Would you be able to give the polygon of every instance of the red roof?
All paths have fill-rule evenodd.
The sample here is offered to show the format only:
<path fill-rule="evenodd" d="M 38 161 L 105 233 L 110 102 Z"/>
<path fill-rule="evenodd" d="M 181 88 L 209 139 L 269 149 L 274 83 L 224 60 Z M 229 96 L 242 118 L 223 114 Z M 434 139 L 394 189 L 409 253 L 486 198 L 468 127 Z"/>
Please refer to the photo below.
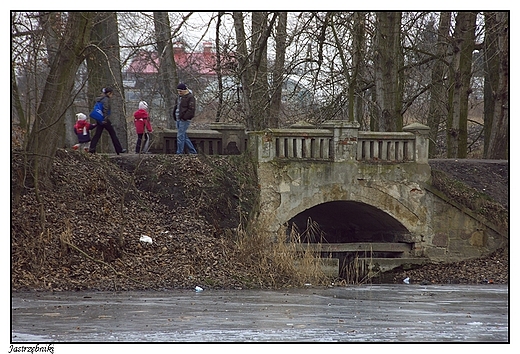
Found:
<path fill-rule="evenodd" d="M 216 67 L 216 56 L 212 49 L 212 44 L 209 42 L 205 42 L 203 52 L 194 52 L 190 53 L 186 52 L 184 46 L 178 44 L 174 45 L 174 59 L 178 68 L 197 73 L 201 75 L 211 76 L 216 75 L 215 69 Z M 144 74 L 153 74 L 158 73 L 159 59 L 156 51 L 145 51 L 143 50 L 138 53 L 129 66 L 126 72 L 132 72 Z"/>
<path fill-rule="evenodd" d="M 148 74 L 157 73 L 158 63 L 158 57 L 157 52 L 152 52 L 143 50 L 143 51 L 138 52 L 136 56 L 132 61 L 127 70 L 127 72 L 144 73 Z"/>

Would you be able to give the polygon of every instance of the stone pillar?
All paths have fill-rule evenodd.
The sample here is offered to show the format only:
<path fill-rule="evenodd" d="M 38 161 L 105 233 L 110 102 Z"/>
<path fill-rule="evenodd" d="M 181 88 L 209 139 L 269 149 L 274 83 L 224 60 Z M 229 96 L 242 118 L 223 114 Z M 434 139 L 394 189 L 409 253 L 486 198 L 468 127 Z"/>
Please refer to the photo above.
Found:
<path fill-rule="evenodd" d="M 225 155 L 229 155 L 240 154 L 244 152 L 246 148 L 246 139 L 245 126 L 242 124 L 228 123 L 224 123 L 216 122 L 209 125 L 210 129 L 218 131 L 222 134 L 222 153 Z"/>
<path fill-rule="evenodd" d="M 322 128 L 333 130 L 333 143 L 332 145 L 334 161 L 337 162 L 341 161 L 356 160 L 357 149 L 358 133 L 360 126 L 359 122 L 343 120 L 332 120 L 334 121 L 329 121 L 322 124 Z"/>
<path fill-rule="evenodd" d="M 248 147 L 253 158 L 258 162 L 267 162 L 273 160 L 275 156 L 275 152 L 273 138 L 272 134 L 268 131 L 256 131 L 247 133 L 248 141 Z"/>
<path fill-rule="evenodd" d="M 416 163 L 421 164 L 428 164 L 428 158 L 429 142 L 428 138 L 430 129 L 428 126 L 418 123 L 413 123 L 402 128 L 404 132 L 412 132 L 415 136 L 415 159 Z"/>

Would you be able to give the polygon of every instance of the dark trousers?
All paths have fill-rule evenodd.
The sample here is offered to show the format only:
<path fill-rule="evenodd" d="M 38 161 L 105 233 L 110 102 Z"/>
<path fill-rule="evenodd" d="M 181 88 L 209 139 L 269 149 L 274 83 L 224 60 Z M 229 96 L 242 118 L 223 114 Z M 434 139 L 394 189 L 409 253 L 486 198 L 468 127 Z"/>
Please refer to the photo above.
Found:
<path fill-rule="evenodd" d="M 143 134 L 144 136 L 144 145 L 145 147 L 147 143 L 149 139 L 149 138 L 148 134 L 140 133 L 142 134 L 137 134 L 136 150 L 135 151 L 136 153 L 140 153 L 142 150 Z M 148 152 L 146 151 L 145 151 L 143 152 Z"/>
<path fill-rule="evenodd" d="M 123 149 L 117 136 L 114 128 L 111 124 L 109 120 L 105 120 L 105 124 L 98 124 L 90 145 L 90 152 L 95 152 L 97 144 L 101 136 L 102 132 L 106 129 L 109 133 L 115 150 L 117 154 L 121 153 Z"/>

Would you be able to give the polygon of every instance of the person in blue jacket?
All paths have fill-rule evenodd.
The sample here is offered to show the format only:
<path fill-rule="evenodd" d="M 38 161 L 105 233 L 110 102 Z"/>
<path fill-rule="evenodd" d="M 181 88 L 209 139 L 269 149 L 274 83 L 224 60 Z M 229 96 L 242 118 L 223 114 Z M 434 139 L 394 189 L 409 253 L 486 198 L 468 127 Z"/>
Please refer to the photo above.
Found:
<path fill-rule="evenodd" d="M 95 133 L 92 139 L 90 146 L 89 153 L 95 153 L 97 144 L 101 136 L 102 132 L 106 129 L 109 133 L 115 150 L 118 155 L 121 153 L 125 153 L 128 151 L 122 147 L 114 129 L 109 119 L 110 113 L 110 100 L 113 95 L 113 88 L 107 87 L 102 89 L 103 96 L 96 98 L 96 102 L 101 101 L 103 105 L 103 119 L 98 125 Z"/>

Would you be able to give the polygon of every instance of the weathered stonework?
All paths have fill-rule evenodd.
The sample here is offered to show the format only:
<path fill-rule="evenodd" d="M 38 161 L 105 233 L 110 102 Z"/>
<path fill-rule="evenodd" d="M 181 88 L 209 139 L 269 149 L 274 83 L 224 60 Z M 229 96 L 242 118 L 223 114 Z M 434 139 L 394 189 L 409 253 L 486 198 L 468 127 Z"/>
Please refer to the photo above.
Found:
<path fill-rule="evenodd" d="M 432 245 L 436 247 L 442 247 L 446 248 L 448 245 L 448 237 L 446 234 L 442 233 L 437 233 L 433 235 L 432 241 Z"/>
<path fill-rule="evenodd" d="M 368 205 L 389 215 L 405 227 L 408 232 L 399 242 L 413 242 L 412 255 L 426 257 L 434 262 L 453 261 L 481 256 L 491 252 L 507 243 L 505 236 L 488 227 L 478 220 L 430 191 L 431 170 L 428 164 L 428 126 L 413 124 L 404 128 L 405 132 L 391 133 L 360 132 L 358 123 L 341 121 L 327 122 L 319 129 L 311 129 L 307 126 L 294 127 L 290 129 L 275 129 L 268 132 L 250 132 L 248 137 L 251 151 L 258 164 L 261 206 L 258 218 L 274 234 L 293 217 L 317 205 L 337 201 L 349 201 Z"/>

